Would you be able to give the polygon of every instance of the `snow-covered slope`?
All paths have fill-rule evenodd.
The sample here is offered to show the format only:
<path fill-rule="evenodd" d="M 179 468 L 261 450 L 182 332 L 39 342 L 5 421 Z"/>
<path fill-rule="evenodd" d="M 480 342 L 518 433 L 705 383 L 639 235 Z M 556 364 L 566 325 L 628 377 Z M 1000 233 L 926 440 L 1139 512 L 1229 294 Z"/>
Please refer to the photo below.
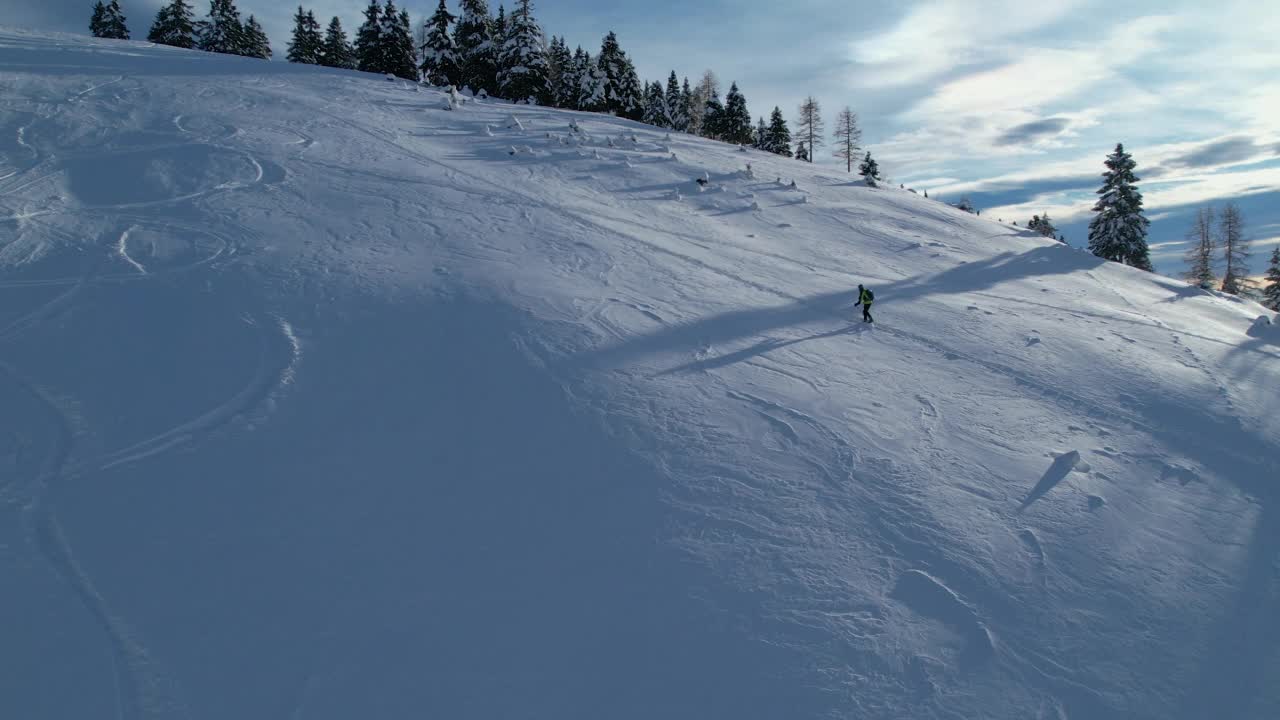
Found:
<path fill-rule="evenodd" d="M 0 717 L 43 718 L 1268 718 L 1280 714 L 1280 492 L 1280 337 L 1250 325 L 1262 309 L 1112 264 L 900 190 L 862 188 L 835 172 L 605 117 L 476 101 L 448 112 L 443 94 L 369 76 L 120 42 L 0 31 Z M 857 283 L 876 290 L 875 329 L 854 321 Z"/>

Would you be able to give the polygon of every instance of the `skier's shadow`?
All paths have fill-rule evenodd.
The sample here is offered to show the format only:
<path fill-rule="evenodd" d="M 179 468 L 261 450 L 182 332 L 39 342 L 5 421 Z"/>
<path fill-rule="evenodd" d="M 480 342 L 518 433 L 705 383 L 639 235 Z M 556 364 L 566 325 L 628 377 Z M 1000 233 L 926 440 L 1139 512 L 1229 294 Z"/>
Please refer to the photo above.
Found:
<path fill-rule="evenodd" d="M 712 358 L 701 359 L 670 368 L 656 373 L 655 377 L 715 369 L 732 365 L 772 351 L 810 341 L 858 333 L 866 329 L 866 325 L 853 325 L 822 333 L 789 340 L 781 340 L 770 338 L 746 348 Z"/>
<path fill-rule="evenodd" d="M 632 338 L 579 357 L 578 362 L 599 367 L 616 367 L 641 357 L 675 351 L 692 351 L 697 348 L 722 345 L 786 328 L 817 328 L 836 320 L 850 320 L 858 293 L 851 289 L 798 298 L 785 305 L 727 312 L 683 324 L 668 326 L 653 333 Z M 964 264 L 938 274 L 920 276 L 874 288 L 882 301 L 900 304 L 937 295 L 957 295 L 983 290 L 1003 282 L 1039 275 L 1064 274 L 1091 269 L 1106 261 L 1053 244 L 1036 248 L 1022 253 L 1004 253 L 983 261 Z M 670 371 L 723 366 L 788 345 L 838 334 L 844 329 L 833 333 L 824 330 L 812 337 L 783 341 L 767 338 L 748 348 L 733 352 L 723 360 L 706 360 Z"/>

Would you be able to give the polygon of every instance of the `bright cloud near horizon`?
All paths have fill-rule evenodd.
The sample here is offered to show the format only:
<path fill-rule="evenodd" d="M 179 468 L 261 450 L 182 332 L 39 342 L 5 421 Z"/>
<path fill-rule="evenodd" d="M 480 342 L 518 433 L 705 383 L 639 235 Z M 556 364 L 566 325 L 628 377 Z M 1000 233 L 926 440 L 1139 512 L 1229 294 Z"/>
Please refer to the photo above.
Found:
<path fill-rule="evenodd" d="M 830 127 L 836 111 L 847 104 L 860 114 L 865 143 L 891 178 L 951 200 L 967 194 L 985 213 L 1024 223 L 1033 213 L 1049 212 L 1075 245 L 1082 245 L 1104 157 L 1120 142 L 1135 156 L 1152 228 L 1153 255 L 1160 271 L 1177 273 L 1188 216 L 1197 205 L 1235 200 L 1242 206 L 1255 248 L 1255 268 L 1280 238 L 1280 110 L 1280 15 L 1255 0 L 1140 0 L 1119 4 L 1103 0 L 985 0 L 908 0 L 892 3 L 847 0 L 642 2 L 603 4 L 589 0 L 540 0 L 534 9 L 545 31 L 595 52 L 603 35 L 613 29 L 645 79 L 664 79 L 671 69 L 695 82 L 705 69 L 714 69 L 724 86 L 737 80 L 755 116 L 765 116 L 777 104 L 790 119 L 806 94 L 820 99 Z M 0 0 L 0 25 L 86 33 L 91 0 Z M 273 0 L 236 0 L 242 13 L 262 20 L 279 58 L 287 45 L 296 3 Z M 319 0 L 301 3 L 323 20 L 337 14 L 351 33 L 358 25 L 365 0 Z M 162 0 L 120 0 L 135 38 L 143 38 Z M 401 2 L 419 24 L 436 8 L 435 0 Z M 192 0 L 200 15 L 208 8 L 204 0 Z"/>

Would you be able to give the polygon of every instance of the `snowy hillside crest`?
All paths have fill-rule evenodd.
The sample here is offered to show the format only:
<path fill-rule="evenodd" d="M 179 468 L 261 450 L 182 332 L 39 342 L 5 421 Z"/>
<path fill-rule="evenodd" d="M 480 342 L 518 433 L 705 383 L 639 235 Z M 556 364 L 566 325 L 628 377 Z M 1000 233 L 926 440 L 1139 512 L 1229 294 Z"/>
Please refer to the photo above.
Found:
<path fill-rule="evenodd" d="M 1261 306 L 1112 263 L 1037 234 L 834 169 L 605 115 L 517 105 L 350 71 L 216 56 L 157 45 L 0 31 L 0 545 L 6 617 L 20 618 L 0 651 L 12 673 L 0 699 L 4 717 L 917 718 L 1255 718 L 1276 716 L 1280 478 L 1280 341 Z M 874 330 L 854 307 L 860 283 L 875 291 Z"/>

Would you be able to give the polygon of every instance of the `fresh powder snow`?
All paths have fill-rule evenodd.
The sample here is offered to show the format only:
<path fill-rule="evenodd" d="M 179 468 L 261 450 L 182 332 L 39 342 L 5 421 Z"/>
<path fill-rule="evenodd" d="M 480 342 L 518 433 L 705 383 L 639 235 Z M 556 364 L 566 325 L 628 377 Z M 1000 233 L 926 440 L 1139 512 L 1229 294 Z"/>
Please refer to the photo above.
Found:
<path fill-rule="evenodd" d="M 105 40 L 0 29 L 0 718 L 645 718 L 1255 719 L 1280 717 L 1280 345 L 1262 307 L 1116 264 L 894 187 L 870 188 L 854 175 L 609 117 L 468 98 L 370 75 Z M 876 325 L 861 324 L 857 285 L 874 290 Z"/>

